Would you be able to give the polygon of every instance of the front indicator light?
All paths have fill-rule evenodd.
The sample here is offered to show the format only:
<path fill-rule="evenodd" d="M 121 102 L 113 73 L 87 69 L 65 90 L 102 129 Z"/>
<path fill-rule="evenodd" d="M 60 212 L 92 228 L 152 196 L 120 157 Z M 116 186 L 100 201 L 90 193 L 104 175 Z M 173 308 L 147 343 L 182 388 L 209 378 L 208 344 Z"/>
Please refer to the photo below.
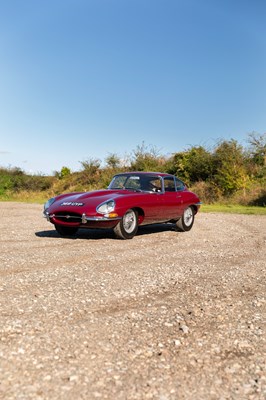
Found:
<path fill-rule="evenodd" d="M 106 217 L 110 218 L 114 218 L 118 217 L 118 214 L 116 213 L 108 213 L 110 214 L 106 214 Z"/>

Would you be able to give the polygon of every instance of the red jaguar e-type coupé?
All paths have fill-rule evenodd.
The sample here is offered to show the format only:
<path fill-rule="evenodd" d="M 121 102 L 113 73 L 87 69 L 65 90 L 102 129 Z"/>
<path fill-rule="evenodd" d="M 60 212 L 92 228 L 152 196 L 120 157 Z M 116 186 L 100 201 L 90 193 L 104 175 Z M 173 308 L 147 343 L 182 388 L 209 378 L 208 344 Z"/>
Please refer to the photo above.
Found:
<path fill-rule="evenodd" d="M 139 225 L 170 222 L 175 223 L 179 230 L 188 231 L 192 228 L 195 215 L 198 211 L 201 203 L 197 195 L 189 191 L 181 180 L 170 174 L 149 172 L 130 172 L 115 175 L 107 189 L 88 192 L 62 194 L 48 200 L 44 206 L 44 216 L 52 223 L 59 234 L 63 236 L 74 235 L 79 228 L 113 228 L 116 235 L 123 239 L 132 239 L 136 233 Z"/>

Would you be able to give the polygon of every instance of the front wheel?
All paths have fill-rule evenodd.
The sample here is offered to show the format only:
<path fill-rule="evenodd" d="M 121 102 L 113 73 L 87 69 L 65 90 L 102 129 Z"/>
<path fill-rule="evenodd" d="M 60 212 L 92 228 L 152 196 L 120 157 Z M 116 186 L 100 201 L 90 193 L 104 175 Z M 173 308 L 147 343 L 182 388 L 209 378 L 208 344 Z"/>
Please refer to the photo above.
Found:
<path fill-rule="evenodd" d="M 124 215 L 120 222 L 114 227 L 114 231 L 117 237 L 123 239 L 132 239 L 135 235 L 138 229 L 138 216 L 137 212 L 131 209 L 129 209 Z"/>
<path fill-rule="evenodd" d="M 192 228 L 194 221 L 194 217 L 195 213 L 193 208 L 190 206 L 185 209 L 183 214 L 182 216 L 176 223 L 177 228 L 182 231 L 188 231 Z"/>
<path fill-rule="evenodd" d="M 61 236 L 73 236 L 77 232 L 78 228 L 74 227 L 71 227 L 59 225 L 55 225 L 56 232 L 57 231 L 60 235 Z"/>

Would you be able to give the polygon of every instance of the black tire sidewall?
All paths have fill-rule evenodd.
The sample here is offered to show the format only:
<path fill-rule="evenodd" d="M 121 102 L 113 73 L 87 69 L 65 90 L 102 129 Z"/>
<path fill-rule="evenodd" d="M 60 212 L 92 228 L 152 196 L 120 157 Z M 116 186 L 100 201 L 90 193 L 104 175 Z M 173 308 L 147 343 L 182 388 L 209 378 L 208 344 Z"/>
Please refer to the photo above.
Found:
<path fill-rule="evenodd" d="M 124 215 L 122 219 L 115 228 L 115 232 L 117 236 L 123 239 L 132 239 L 135 235 L 137 233 L 138 227 L 138 212 L 132 209 L 128 209 Z M 124 219 L 127 213 L 130 213 L 128 212 L 133 212 L 135 215 L 135 222 L 136 220 L 135 226 L 132 232 L 127 232 L 124 227 Z"/>

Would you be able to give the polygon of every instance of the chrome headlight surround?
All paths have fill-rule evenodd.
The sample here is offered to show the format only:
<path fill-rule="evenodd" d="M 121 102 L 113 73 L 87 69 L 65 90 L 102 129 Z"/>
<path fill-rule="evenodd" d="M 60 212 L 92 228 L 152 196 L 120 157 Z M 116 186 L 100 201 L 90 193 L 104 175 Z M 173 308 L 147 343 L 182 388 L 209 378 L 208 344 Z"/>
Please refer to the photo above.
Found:
<path fill-rule="evenodd" d="M 108 214 L 114 211 L 115 207 L 115 201 L 113 200 L 109 200 L 100 204 L 96 209 L 97 212 L 106 215 L 104 214 Z"/>
<path fill-rule="evenodd" d="M 46 210 L 54 203 L 55 199 L 54 197 L 52 198 L 50 198 L 44 205 L 44 212 Z"/>

